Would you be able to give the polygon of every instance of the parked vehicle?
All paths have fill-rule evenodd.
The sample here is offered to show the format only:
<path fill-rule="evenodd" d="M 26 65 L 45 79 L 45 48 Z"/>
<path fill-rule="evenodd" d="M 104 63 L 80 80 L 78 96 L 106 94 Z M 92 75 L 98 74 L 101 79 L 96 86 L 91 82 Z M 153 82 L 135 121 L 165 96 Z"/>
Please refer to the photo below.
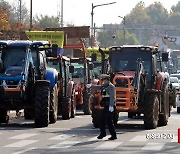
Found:
<path fill-rule="evenodd" d="M 36 127 L 46 127 L 50 123 L 55 123 L 57 119 L 57 99 L 55 99 L 57 96 L 56 90 L 57 86 L 56 82 L 56 78 L 58 74 L 56 70 L 52 68 L 47 67 L 45 50 L 52 50 L 52 49 L 47 41 L 38 41 L 33 42 L 29 41 L 0 41 L 0 55 L 1 59 L 0 85 L 0 123 L 7 123 L 9 119 L 8 111 L 13 110 L 17 111 L 23 109 L 24 109 L 24 115 L 25 119 L 34 119 Z M 45 46 L 48 45 L 48 47 Z"/>
<path fill-rule="evenodd" d="M 170 114 L 170 110 L 168 82 L 165 74 L 162 70 L 161 63 L 161 58 L 160 53 L 156 47 L 150 46 L 117 46 L 109 48 L 109 61 L 110 67 L 109 72 L 112 83 L 116 86 L 116 110 L 114 113 L 114 122 L 117 123 L 118 119 L 119 112 L 128 112 L 130 118 L 132 116 L 135 114 L 144 114 L 144 125 L 146 129 L 154 129 L 159 125 L 163 126 L 167 125 Z M 94 126 L 96 127 L 100 124 L 99 117 L 102 107 L 100 104 L 100 99 L 95 95 L 93 101 L 94 115 L 92 115 L 93 121 Z M 162 61 L 168 61 L 167 56 L 163 56 Z"/>
<path fill-rule="evenodd" d="M 62 56 L 54 54 L 56 56 L 54 57 L 49 56 L 48 59 L 48 66 L 53 67 L 58 71 L 57 85 L 58 89 L 58 115 L 62 114 L 62 119 L 65 120 L 76 117 L 75 116 L 76 110 L 75 87 L 75 85 L 73 79 L 72 81 L 72 76 L 69 69 L 70 63 L 70 59 L 65 56 Z"/>

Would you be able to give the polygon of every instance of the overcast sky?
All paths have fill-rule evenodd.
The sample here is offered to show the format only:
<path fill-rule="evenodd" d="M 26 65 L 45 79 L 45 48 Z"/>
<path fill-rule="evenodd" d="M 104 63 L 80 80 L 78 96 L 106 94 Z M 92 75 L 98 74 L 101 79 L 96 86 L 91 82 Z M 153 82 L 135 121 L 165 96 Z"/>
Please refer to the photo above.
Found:
<path fill-rule="evenodd" d="M 96 25 L 100 26 L 104 24 L 111 24 L 120 23 L 122 19 L 117 16 L 124 16 L 130 12 L 140 0 L 63 0 L 64 4 L 63 6 L 64 10 L 64 20 L 65 24 L 70 23 L 70 24 L 74 24 L 77 26 L 81 26 L 83 25 L 90 26 L 91 22 L 91 16 L 92 2 L 95 6 L 96 5 L 113 2 L 117 2 L 118 3 L 106 6 L 95 7 L 94 12 L 94 21 Z M 57 5 L 61 3 L 61 0 L 32 0 L 33 2 L 33 15 L 39 15 L 39 14 L 52 16 L 51 15 L 57 16 L 58 9 L 61 7 Z M 177 4 L 179 0 L 159 0 L 164 6 L 166 8 L 170 11 L 171 6 Z M 158 0 L 141 0 L 145 2 L 146 6 L 153 3 Z M 25 3 L 29 10 L 30 3 L 30 0 L 22 0 L 23 3 Z M 5 0 L 14 3 L 18 3 L 19 0 Z"/>

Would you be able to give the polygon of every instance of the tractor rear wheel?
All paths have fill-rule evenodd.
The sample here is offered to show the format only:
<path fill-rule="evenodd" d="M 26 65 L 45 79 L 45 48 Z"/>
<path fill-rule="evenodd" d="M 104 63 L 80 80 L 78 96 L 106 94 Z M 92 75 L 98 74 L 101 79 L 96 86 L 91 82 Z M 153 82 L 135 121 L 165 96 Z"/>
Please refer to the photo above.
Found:
<path fill-rule="evenodd" d="M 8 111 L 5 109 L 0 109 L 0 123 L 8 123 L 9 119 Z"/>
<path fill-rule="evenodd" d="M 148 95 L 146 95 L 144 105 L 144 125 L 146 129 L 152 129 L 156 128 L 158 124 L 159 114 L 159 101 L 157 95 L 152 93 L 148 93 Z"/>
<path fill-rule="evenodd" d="M 49 115 L 50 99 L 50 91 L 49 84 L 41 84 L 36 86 L 35 95 L 35 124 L 36 127 L 47 127 L 49 123 Z"/>
<path fill-rule="evenodd" d="M 71 99 L 69 98 L 65 98 L 64 100 L 63 98 L 62 107 L 62 118 L 63 120 L 67 120 L 70 119 L 71 115 Z"/>
<path fill-rule="evenodd" d="M 51 89 L 50 96 L 50 108 L 49 119 L 51 124 L 56 122 L 57 121 L 58 107 L 58 93 L 57 86 L 56 84 L 52 90 Z"/>
<path fill-rule="evenodd" d="M 169 108 L 170 110 L 169 101 L 169 97 L 168 88 L 167 84 L 164 84 L 163 86 L 161 99 L 162 101 L 161 105 L 162 104 L 161 108 L 162 106 L 161 111 L 163 112 L 159 114 L 159 118 L 158 125 L 161 126 L 166 126 L 168 122 L 169 114 Z"/>
<path fill-rule="evenodd" d="M 90 93 L 84 92 L 83 95 L 83 111 L 85 115 L 91 115 L 92 114 L 91 107 L 91 101 L 92 97 Z"/>

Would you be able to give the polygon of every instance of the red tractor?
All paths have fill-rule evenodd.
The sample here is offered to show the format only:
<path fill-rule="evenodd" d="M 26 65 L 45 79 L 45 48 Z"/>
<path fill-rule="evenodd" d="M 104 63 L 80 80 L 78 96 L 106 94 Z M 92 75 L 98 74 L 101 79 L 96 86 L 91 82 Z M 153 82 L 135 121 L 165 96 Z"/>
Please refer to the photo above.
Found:
<path fill-rule="evenodd" d="M 109 72 L 112 82 L 115 86 L 116 90 L 116 110 L 114 113 L 114 122 L 117 123 L 118 119 L 119 112 L 128 112 L 129 117 L 133 117 L 137 114 L 144 114 L 144 125 L 146 129 L 153 129 L 158 126 L 163 126 L 167 125 L 170 114 L 170 110 L 169 95 L 168 85 L 166 75 L 162 71 L 161 63 L 168 60 L 167 56 L 164 54 L 161 59 L 160 53 L 156 47 L 150 46 L 117 46 L 109 48 L 109 61 L 110 67 Z M 95 93 L 93 101 L 93 110 L 92 119 L 95 127 L 99 126 L 99 115 L 102 108 L 100 104 L 101 99 L 99 94 Z"/>

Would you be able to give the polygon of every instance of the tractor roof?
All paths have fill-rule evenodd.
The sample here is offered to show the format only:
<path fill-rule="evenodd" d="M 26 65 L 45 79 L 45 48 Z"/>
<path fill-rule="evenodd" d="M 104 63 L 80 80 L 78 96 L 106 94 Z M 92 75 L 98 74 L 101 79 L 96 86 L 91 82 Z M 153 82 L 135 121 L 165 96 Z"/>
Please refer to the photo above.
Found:
<path fill-rule="evenodd" d="M 38 47 L 47 45 L 50 43 L 47 41 L 36 41 L 22 40 L 18 40 L 14 41 L 12 40 L 8 40 L 6 41 L 5 39 L 4 41 L 0 41 L 0 46 L 15 47 L 30 47 L 30 46 L 34 47 Z"/>
<path fill-rule="evenodd" d="M 154 46 L 150 46 L 136 45 L 124 45 L 122 46 L 113 46 L 108 49 L 111 51 L 121 51 L 122 49 L 129 48 L 133 48 L 131 49 L 136 48 L 137 49 L 138 48 L 142 50 L 143 51 L 150 51 L 154 53 L 158 51 L 158 48 Z"/>

